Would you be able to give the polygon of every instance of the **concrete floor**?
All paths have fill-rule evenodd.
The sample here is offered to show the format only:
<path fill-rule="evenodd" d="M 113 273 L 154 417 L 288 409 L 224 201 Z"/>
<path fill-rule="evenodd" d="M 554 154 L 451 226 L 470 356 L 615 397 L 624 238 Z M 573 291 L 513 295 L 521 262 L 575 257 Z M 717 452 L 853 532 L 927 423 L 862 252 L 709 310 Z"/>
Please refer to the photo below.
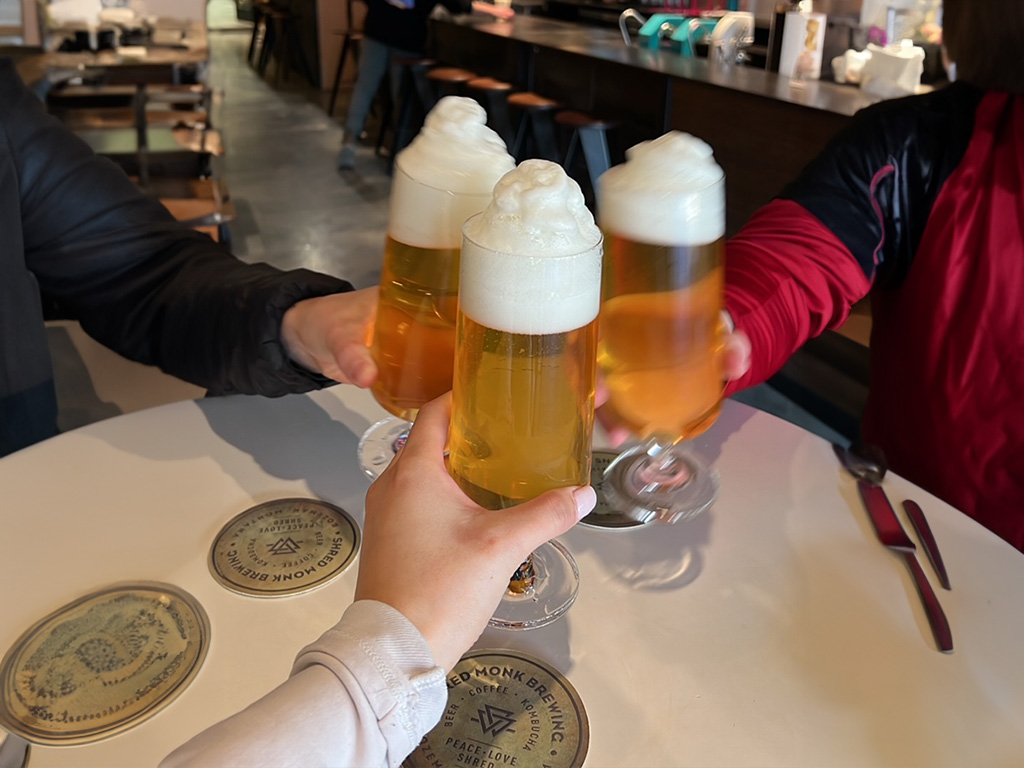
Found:
<path fill-rule="evenodd" d="M 334 118 L 326 114 L 327 95 L 311 88 L 295 75 L 274 88 L 272 70 L 262 79 L 246 61 L 250 32 L 234 21 L 232 0 L 212 0 L 209 6 L 211 54 L 209 84 L 223 93 L 212 118 L 224 137 L 225 157 L 216 159 L 216 171 L 226 179 L 239 216 L 231 225 L 232 249 L 242 260 L 267 262 L 282 268 L 305 267 L 345 278 L 360 288 L 379 282 L 390 187 L 384 159 L 375 156 L 371 147 L 360 147 L 354 171 L 337 172 L 333 161 L 341 140 L 341 128 L 351 83 L 342 89 Z M 202 390 L 146 366 L 131 363 L 91 341 L 73 324 L 61 323 L 49 328 L 63 429 L 70 429 L 100 419 L 168 402 L 201 396 Z M 737 399 L 769 411 L 835 441 L 843 438 L 773 389 L 761 386 L 740 394 Z"/>

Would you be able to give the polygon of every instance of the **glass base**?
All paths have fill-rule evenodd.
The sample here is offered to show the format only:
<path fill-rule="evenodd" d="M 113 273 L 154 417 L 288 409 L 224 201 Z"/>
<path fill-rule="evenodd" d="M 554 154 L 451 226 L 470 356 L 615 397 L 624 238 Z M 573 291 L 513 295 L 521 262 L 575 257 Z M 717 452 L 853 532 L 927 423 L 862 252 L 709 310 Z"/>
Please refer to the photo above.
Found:
<path fill-rule="evenodd" d="M 553 540 L 538 547 L 533 553 L 534 585 L 520 595 L 507 590 L 489 623 L 491 627 L 512 630 L 528 630 L 545 626 L 555 621 L 567 612 L 577 597 L 579 585 L 579 573 L 575 560 L 564 546 Z"/>
<path fill-rule="evenodd" d="M 644 523 L 655 521 L 670 524 L 695 517 L 710 507 L 717 498 L 719 483 L 717 472 L 705 466 L 691 454 L 674 445 L 653 457 L 646 446 L 638 446 L 622 453 L 605 471 L 604 490 L 613 506 L 628 518 Z"/>
<path fill-rule="evenodd" d="M 394 416 L 389 416 L 368 428 L 359 441 L 357 453 L 361 469 L 372 480 L 376 480 L 384 471 L 407 439 L 413 423 Z"/>

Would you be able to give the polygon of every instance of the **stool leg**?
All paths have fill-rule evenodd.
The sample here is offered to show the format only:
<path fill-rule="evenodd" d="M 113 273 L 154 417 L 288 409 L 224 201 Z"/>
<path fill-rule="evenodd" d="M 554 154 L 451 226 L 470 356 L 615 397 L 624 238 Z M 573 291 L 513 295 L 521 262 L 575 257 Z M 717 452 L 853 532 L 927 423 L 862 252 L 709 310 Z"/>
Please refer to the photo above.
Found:
<path fill-rule="evenodd" d="M 510 152 L 517 164 L 524 159 L 526 139 L 528 131 L 529 118 L 528 113 L 524 112 L 520 117 L 514 140 Z"/>
<path fill-rule="evenodd" d="M 579 131 L 574 129 L 571 134 L 570 139 L 562 165 L 567 174 L 572 176 L 572 172 L 573 164 L 576 158 L 577 145 L 579 144 Z"/>
<path fill-rule="evenodd" d="M 540 158 L 555 162 L 560 161 L 551 113 L 535 113 L 531 120 L 536 151 Z"/>
<path fill-rule="evenodd" d="M 333 117 L 343 71 L 350 45 L 351 37 L 346 33 L 343 43 L 332 89 L 332 93 L 328 108 L 328 115 Z"/>
<path fill-rule="evenodd" d="M 259 33 L 261 27 L 262 15 L 259 11 L 254 9 L 253 29 L 248 52 L 247 61 L 251 66 L 255 66 L 255 62 L 253 60 L 254 53 L 256 52 Z"/>
<path fill-rule="evenodd" d="M 264 22 L 264 32 L 262 46 L 259 57 L 259 63 L 258 70 L 261 77 L 265 76 L 266 70 L 269 62 L 271 51 L 275 44 L 275 31 L 273 22 L 270 17 L 265 17 Z"/>
<path fill-rule="evenodd" d="M 489 115 L 491 126 L 505 142 L 507 147 L 511 147 L 516 139 L 511 124 L 507 102 L 507 97 L 505 93 L 492 93 L 487 97 L 488 105 L 487 110 Z"/>
<path fill-rule="evenodd" d="M 610 156 L 606 133 L 603 129 L 585 128 L 579 131 L 580 140 L 591 184 L 595 194 L 598 188 L 597 181 L 598 177 L 610 168 Z"/>

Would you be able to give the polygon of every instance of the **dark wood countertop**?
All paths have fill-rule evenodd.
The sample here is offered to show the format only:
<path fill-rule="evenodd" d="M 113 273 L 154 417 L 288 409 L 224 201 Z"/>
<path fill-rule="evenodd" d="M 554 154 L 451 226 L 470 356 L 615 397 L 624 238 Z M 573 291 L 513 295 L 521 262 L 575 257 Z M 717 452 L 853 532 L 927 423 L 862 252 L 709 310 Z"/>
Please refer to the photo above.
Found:
<path fill-rule="evenodd" d="M 795 86 L 789 78 L 754 68 L 739 66 L 726 69 L 714 67 L 705 59 L 689 58 L 671 52 L 626 46 L 617 29 L 583 25 L 531 15 L 520 15 L 508 21 L 494 21 L 485 17 L 469 15 L 438 22 L 470 27 L 480 33 L 503 38 L 525 44 L 593 58 L 668 76 L 741 92 L 798 106 L 849 116 L 878 100 L 857 88 L 826 81 L 805 81 Z"/>

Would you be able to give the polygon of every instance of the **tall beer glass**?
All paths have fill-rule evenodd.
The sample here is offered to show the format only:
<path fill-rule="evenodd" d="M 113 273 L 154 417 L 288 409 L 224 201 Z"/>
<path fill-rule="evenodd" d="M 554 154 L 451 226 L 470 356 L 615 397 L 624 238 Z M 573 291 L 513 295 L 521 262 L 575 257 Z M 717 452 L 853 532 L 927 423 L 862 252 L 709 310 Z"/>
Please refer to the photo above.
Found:
<path fill-rule="evenodd" d="M 554 488 L 589 484 L 596 369 L 597 320 L 600 304 L 601 236 L 577 186 L 556 163 L 530 159 L 502 178 L 494 189 L 494 200 L 484 212 L 468 220 L 464 228 L 448 470 L 465 493 L 487 509 L 506 509 Z M 552 622 L 572 606 L 578 587 L 578 571 L 569 553 L 555 541 L 536 550 L 513 576 L 506 596 L 491 623 L 495 626 L 526 630 Z"/>
<path fill-rule="evenodd" d="M 627 151 L 627 162 L 606 172 L 599 180 L 600 215 L 605 244 L 599 362 L 609 394 L 608 409 L 645 442 L 623 453 L 606 469 L 604 487 L 621 513 L 636 520 L 673 522 L 699 514 L 713 503 L 718 491 L 718 476 L 679 444 L 707 429 L 718 418 L 724 383 L 721 369 L 724 232 L 724 175 L 707 144 L 687 134 L 673 132 Z"/>
<path fill-rule="evenodd" d="M 451 389 L 455 336 L 455 324 L 462 225 L 468 217 L 484 209 L 499 178 L 515 166 L 499 136 L 485 126 L 486 112 L 475 100 L 458 97 L 443 97 L 431 112 L 416 139 L 396 158 L 379 300 L 371 348 L 379 373 L 372 390 L 376 400 L 394 416 L 377 423 L 363 436 L 358 450 L 364 473 L 375 479 L 393 458 L 396 448 L 405 442 L 411 421 L 423 404 Z"/>

